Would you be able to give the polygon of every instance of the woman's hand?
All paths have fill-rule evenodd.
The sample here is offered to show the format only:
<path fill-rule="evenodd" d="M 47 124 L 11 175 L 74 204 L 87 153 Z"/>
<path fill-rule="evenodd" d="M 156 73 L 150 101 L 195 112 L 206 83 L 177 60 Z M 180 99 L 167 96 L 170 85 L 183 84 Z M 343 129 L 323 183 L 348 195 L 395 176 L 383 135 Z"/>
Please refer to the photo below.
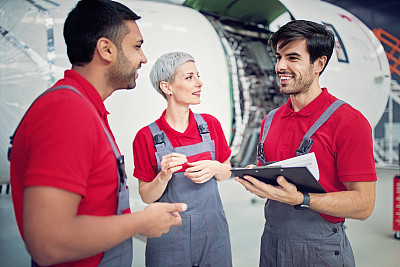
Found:
<path fill-rule="evenodd" d="M 176 153 L 172 153 L 165 156 L 163 156 L 160 164 L 162 168 L 155 178 L 155 179 L 150 182 L 146 182 L 139 179 L 139 193 L 144 203 L 152 203 L 160 198 L 164 192 L 167 186 L 169 181 L 172 177 L 172 174 L 180 169 L 181 169 L 182 165 L 187 162 L 186 156 L 182 154 Z"/>
<path fill-rule="evenodd" d="M 218 161 L 206 160 L 200 160 L 202 161 L 192 162 L 188 162 L 187 165 L 190 168 L 186 168 L 185 175 L 195 183 L 204 183 L 211 179 L 216 173 L 218 168 L 219 163 Z"/>
<path fill-rule="evenodd" d="M 195 162 L 188 162 L 187 165 L 188 167 L 185 172 L 185 175 L 195 183 L 204 183 L 208 181 L 213 177 L 220 181 L 228 179 L 232 173 L 230 172 L 231 166 L 229 159 L 222 163 L 218 161 L 208 160 L 202 160 Z"/>
<path fill-rule="evenodd" d="M 177 171 L 182 168 L 182 165 L 186 163 L 187 159 L 185 155 L 177 153 L 170 153 L 169 155 L 163 156 L 160 165 L 161 165 L 161 169 L 158 177 L 161 182 L 168 182 L 171 178 L 173 173 Z"/>

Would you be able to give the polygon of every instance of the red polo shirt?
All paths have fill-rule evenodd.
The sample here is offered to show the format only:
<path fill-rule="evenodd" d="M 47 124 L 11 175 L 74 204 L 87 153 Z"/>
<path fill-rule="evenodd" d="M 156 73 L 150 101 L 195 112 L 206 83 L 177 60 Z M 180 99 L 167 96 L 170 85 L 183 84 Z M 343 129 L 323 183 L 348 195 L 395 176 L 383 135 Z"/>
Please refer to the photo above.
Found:
<path fill-rule="evenodd" d="M 345 104 L 336 110 L 332 115 L 311 137 L 314 141 L 310 151 L 315 153 L 317 161 L 319 167 L 320 177 L 319 181 L 327 192 L 347 191 L 342 182 L 377 181 L 373 151 L 373 143 L 371 126 L 367 120 L 360 112 L 349 105 Z M 322 92 L 318 97 L 305 107 L 298 112 L 294 112 L 291 107 L 291 100 L 289 99 L 287 103 L 277 110 L 275 114 L 264 144 L 266 161 L 279 161 L 296 156 L 296 152 L 304 135 L 311 127 L 320 116 L 337 98 L 328 93 L 327 89 L 324 87 Z M 345 219 L 322 214 L 320 215 L 328 221 L 334 223 L 345 220 Z M 265 117 L 261 125 L 261 135 L 264 128 Z"/>
<path fill-rule="evenodd" d="M 102 216 L 115 215 L 117 208 L 117 188 L 118 184 L 116 160 L 111 147 L 98 118 L 98 114 L 109 129 L 107 118 L 108 113 L 99 94 L 94 87 L 74 70 L 66 70 L 64 79 L 57 82 L 54 86 L 67 85 L 73 86 L 84 95 L 95 108 L 94 110 L 87 101 L 73 91 L 63 89 L 50 92 L 38 99 L 23 119 L 15 136 L 11 157 L 11 180 L 12 194 L 16 218 L 21 235 L 23 236 L 23 193 L 25 188 L 31 186 L 45 186 L 58 188 L 72 192 L 82 196 L 78 209 L 78 214 Z M 102 257 L 102 253 L 92 257 L 66 265 L 70 266 L 97 266 Z"/>
<path fill-rule="evenodd" d="M 155 155 L 156 150 L 154 144 L 153 138 L 150 129 L 146 126 L 139 131 L 136 136 L 133 143 L 134 165 L 135 166 L 133 175 L 137 178 L 147 182 L 151 182 L 155 178 L 158 173 L 157 163 Z M 158 126 L 167 136 L 173 147 L 178 147 L 196 144 L 202 142 L 192 110 L 189 110 L 189 124 L 185 132 L 181 133 L 171 128 L 165 119 L 165 111 L 156 122 Z M 221 163 L 225 161 L 230 157 L 231 151 L 228 145 L 222 128 L 218 120 L 210 114 L 201 114 L 203 118 L 207 123 L 211 138 L 215 144 L 215 159 Z M 206 155 L 200 155 L 204 157 L 188 159 L 189 162 L 207 159 L 212 159 Z"/>

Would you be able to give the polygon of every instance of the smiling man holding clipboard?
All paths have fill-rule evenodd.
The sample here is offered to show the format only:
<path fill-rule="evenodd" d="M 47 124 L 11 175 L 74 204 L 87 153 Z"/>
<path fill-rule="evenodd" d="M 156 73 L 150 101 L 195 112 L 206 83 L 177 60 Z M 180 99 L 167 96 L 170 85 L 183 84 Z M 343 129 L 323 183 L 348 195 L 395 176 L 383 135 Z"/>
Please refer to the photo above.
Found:
<path fill-rule="evenodd" d="M 308 21 L 299 21 L 288 22 L 270 37 L 270 44 L 277 57 L 276 73 L 280 81 L 280 92 L 291 96 L 286 104 L 268 114 L 261 124 L 261 138 L 258 150 L 258 165 L 264 165 L 268 162 L 279 161 L 314 152 L 318 163 L 319 173 L 319 183 L 327 193 L 312 193 L 294 185 L 295 176 L 290 182 L 282 176 L 276 177 L 276 185 L 265 183 L 251 176 L 245 175 L 236 178 L 247 190 L 267 200 L 264 210 L 266 222 L 261 240 L 260 266 L 355 266 L 354 256 L 343 226 L 345 218 L 364 220 L 370 216 L 374 207 L 376 174 L 373 152 L 371 127 L 365 117 L 357 110 L 330 94 L 327 88 L 320 88 L 319 77 L 325 68 L 332 54 L 335 42 L 334 35 L 320 24 Z"/>

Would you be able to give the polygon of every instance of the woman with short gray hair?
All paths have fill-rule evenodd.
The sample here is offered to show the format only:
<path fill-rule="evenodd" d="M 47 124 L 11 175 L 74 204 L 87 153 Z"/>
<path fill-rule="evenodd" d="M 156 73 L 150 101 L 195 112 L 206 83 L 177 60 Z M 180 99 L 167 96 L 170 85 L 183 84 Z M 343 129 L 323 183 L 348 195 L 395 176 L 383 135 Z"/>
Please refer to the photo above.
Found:
<path fill-rule="evenodd" d="M 144 203 L 163 202 L 185 202 L 188 206 L 187 210 L 181 213 L 182 221 L 182 227 L 174 227 L 167 233 L 158 238 L 148 238 L 146 248 L 146 266 L 232 266 L 232 261 L 229 231 L 218 189 L 217 181 L 227 180 L 231 176 L 229 159 L 231 151 L 228 145 L 220 123 L 216 118 L 208 114 L 195 114 L 191 111 L 190 106 L 199 104 L 203 84 L 200 78 L 194 59 L 191 55 L 179 51 L 162 55 L 154 64 L 150 73 L 150 79 L 153 86 L 167 101 L 167 107 L 158 120 L 143 128 L 138 132 L 133 142 L 134 160 L 134 176 L 139 179 L 139 192 Z"/>

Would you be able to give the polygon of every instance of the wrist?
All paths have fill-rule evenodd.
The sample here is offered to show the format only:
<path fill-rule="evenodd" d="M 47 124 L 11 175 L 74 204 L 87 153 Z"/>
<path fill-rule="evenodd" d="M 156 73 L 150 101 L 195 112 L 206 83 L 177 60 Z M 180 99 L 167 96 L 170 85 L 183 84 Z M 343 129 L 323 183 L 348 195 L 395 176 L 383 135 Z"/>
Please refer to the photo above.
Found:
<path fill-rule="evenodd" d="M 306 209 L 310 208 L 310 197 L 308 192 L 302 192 L 303 198 L 303 202 L 301 204 L 297 205 L 294 206 L 295 209 Z"/>
<path fill-rule="evenodd" d="M 298 201 L 296 202 L 297 204 L 293 206 L 296 206 L 301 205 L 304 201 L 304 197 L 303 192 L 299 191 L 298 192 Z"/>
<path fill-rule="evenodd" d="M 164 175 L 160 172 L 158 176 L 158 183 L 164 185 L 168 183 L 170 179 L 167 178 L 169 177 L 163 176 Z"/>

